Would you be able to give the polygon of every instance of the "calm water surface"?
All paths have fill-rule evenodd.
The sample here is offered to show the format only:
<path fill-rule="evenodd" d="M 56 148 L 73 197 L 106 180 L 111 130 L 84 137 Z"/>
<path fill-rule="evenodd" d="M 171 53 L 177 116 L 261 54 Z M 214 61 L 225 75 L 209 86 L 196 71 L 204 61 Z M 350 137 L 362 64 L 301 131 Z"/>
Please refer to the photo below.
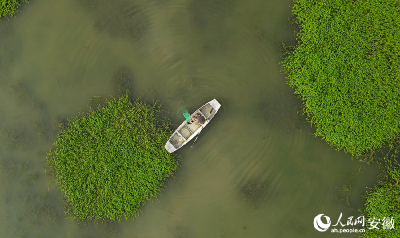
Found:
<path fill-rule="evenodd" d="M 374 167 L 351 160 L 350 156 L 332 149 L 322 140 L 313 136 L 313 130 L 299 112 L 301 103 L 293 94 L 280 70 L 282 43 L 289 44 L 295 42 L 294 29 L 289 20 L 292 1 L 286 0 L 243 1 L 205 0 L 98 1 L 94 0 L 36 0 L 24 5 L 16 18 L 0 21 L 0 163 L 0 214 L 0 237 L 123 237 L 142 238 L 199 237 L 358 237 L 354 234 L 318 233 L 312 223 L 315 216 L 321 213 L 330 216 L 334 223 L 343 212 L 343 220 L 359 213 L 349 210 L 343 197 L 347 197 L 352 209 L 360 208 L 365 188 L 375 183 L 378 172 Z M 178 107 L 183 104 L 192 111 L 211 99 L 217 98 L 223 106 L 212 122 L 202 133 L 193 150 L 188 145 L 180 150 L 181 166 L 175 179 L 168 182 L 162 196 L 145 205 L 140 216 L 133 221 L 79 224 L 66 218 L 63 212 L 63 202 L 60 189 L 49 178 L 44 156 L 58 133 L 58 124 L 95 106 L 103 100 L 122 93 L 129 88 L 134 99 L 139 97 L 148 102 L 157 99 L 162 103 L 165 114 L 177 126 L 184 119 Z"/>

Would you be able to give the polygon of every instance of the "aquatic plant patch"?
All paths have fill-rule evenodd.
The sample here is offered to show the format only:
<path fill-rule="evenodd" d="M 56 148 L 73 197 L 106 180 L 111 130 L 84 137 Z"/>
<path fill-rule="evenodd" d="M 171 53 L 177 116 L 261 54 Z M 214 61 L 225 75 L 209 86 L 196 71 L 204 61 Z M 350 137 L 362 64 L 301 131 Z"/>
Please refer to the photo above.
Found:
<path fill-rule="evenodd" d="M 107 101 L 105 106 L 101 106 L 96 110 L 92 110 L 88 113 L 71 119 L 66 127 L 61 130 L 56 141 L 47 156 L 48 166 L 56 171 L 57 181 L 62 190 L 67 202 L 66 211 L 72 219 L 89 220 L 118 220 L 131 218 L 137 216 L 142 205 L 152 197 L 159 196 L 165 179 L 173 175 L 178 167 L 178 163 L 173 154 L 168 153 L 163 147 L 172 132 L 169 127 L 169 120 L 159 120 L 160 107 L 156 103 L 150 105 L 138 100 L 133 102 L 133 104 L 127 95 Z"/>
<path fill-rule="evenodd" d="M 296 0 L 292 12 L 300 29 L 297 35 L 298 43 L 293 51 L 288 51 L 286 57 L 283 62 L 284 70 L 289 80 L 289 84 L 302 99 L 305 107 L 305 111 L 316 130 L 315 135 L 320 136 L 331 145 L 357 156 L 381 147 L 385 143 L 389 143 L 399 135 L 400 129 L 400 23 L 399 1 L 391 0 L 386 1 L 372 0 L 355 1 L 337 0 Z"/>
<path fill-rule="evenodd" d="M 0 3 L 0 19 L 4 16 L 12 16 L 16 14 L 19 10 L 17 9 L 20 7 L 20 3 L 23 2 L 30 2 L 27 0 L 1 0 Z"/>
<path fill-rule="evenodd" d="M 368 221 L 371 225 L 371 221 L 373 221 L 377 228 L 371 229 L 373 228 L 366 229 L 366 232 L 361 235 L 361 237 L 384 237 L 391 238 L 400 237 L 400 200 L 399 202 L 400 194 L 400 187 L 399 183 L 400 179 L 400 165 L 394 157 L 398 157 L 399 148 L 398 146 L 392 156 L 386 156 L 377 163 L 378 166 L 382 171 L 374 188 L 368 190 L 365 197 L 365 203 L 363 208 L 361 211 L 365 217 L 369 217 Z"/>

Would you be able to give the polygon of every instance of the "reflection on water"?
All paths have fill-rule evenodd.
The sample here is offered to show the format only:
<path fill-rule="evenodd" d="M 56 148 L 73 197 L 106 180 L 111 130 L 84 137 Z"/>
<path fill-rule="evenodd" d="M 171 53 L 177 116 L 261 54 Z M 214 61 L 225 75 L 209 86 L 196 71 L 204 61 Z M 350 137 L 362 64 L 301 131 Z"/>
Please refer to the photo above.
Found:
<path fill-rule="evenodd" d="M 358 208 L 366 186 L 371 186 L 376 179 L 376 171 L 373 167 L 351 160 L 350 156 L 332 149 L 322 140 L 312 135 L 313 130 L 300 112 L 302 104 L 287 84 L 279 65 L 282 43 L 293 43 L 295 38 L 289 21 L 291 1 L 262 1 L 188 0 L 116 1 L 64 0 L 58 1 L 38 0 L 25 5 L 16 17 L 0 23 L 0 207 L 0 212 L 5 215 L 0 219 L 0 237 L 258 237 L 307 237 L 336 236 L 317 232 L 312 226 L 313 218 L 320 212 L 336 218 L 342 211 L 346 217 L 356 213 L 345 208 L 347 200 L 340 202 L 336 198 L 347 197 L 353 208 Z M 162 196 L 145 205 L 140 216 L 133 221 L 95 223 L 71 221 L 64 216 L 62 194 L 46 164 L 45 155 L 58 132 L 70 118 L 96 108 L 112 96 L 122 95 L 127 90 L 135 97 L 152 103 L 153 97 L 162 103 L 163 115 L 169 117 L 176 126 L 184 120 L 180 108 L 183 104 L 191 112 L 215 97 L 223 105 L 212 122 L 205 128 L 192 150 L 188 145 L 178 151 L 181 166 L 174 179 L 168 180 Z M 348 181 L 341 174 L 357 174 Z"/>

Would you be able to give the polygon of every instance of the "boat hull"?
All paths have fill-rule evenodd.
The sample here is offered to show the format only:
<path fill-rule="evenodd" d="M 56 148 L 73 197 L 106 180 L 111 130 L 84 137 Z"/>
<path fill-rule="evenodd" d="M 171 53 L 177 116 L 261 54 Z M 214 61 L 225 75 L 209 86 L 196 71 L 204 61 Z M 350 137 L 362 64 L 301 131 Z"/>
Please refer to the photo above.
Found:
<path fill-rule="evenodd" d="M 193 117 L 199 113 L 205 118 L 205 122 L 201 126 L 197 124 L 188 124 L 185 119 L 182 123 L 175 131 L 167 142 L 165 148 L 168 152 L 172 153 L 182 147 L 195 137 L 195 136 L 199 134 L 204 127 L 208 125 L 208 124 L 218 111 L 221 105 L 216 99 L 213 99 L 195 111 L 190 115 Z"/>

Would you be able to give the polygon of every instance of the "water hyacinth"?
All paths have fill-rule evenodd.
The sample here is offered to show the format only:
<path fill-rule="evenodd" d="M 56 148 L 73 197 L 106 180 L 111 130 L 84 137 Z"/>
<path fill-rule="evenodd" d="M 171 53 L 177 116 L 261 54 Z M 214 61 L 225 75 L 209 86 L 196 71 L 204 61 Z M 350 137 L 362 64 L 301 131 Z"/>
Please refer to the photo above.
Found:
<path fill-rule="evenodd" d="M 369 219 L 374 218 L 381 219 L 379 223 L 379 229 L 367 229 L 360 237 L 370 238 L 371 237 L 380 237 L 395 238 L 400 237 L 400 231 L 398 228 L 400 225 L 400 204 L 399 200 L 400 196 L 400 187 L 399 183 L 400 179 L 400 163 L 394 158 L 398 158 L 399 151 L 400 147 L 396 147 L 390 154 L 380 159 L 377 165 L 382 171 L 378 178 L 377 184 L 372 188 L 368 189 L 365 197 L 365 203 L 363 207 L 360 211 L 362 215 Z"/>
<path fill-rule="evenodd" d="M 140 101 L 131 102 L 128 96 L 118 98 L 107 101 L 107 105 L 72 119 L 67 127 L 63 128 L 47 156 L 48 165 L 56 171 L 58 184 L 60 185 L 67 202 L 66 212 L 72 219 L 89 220 L 103 220 L 107 219 L 116 220 L 127 219 L 138 215 L 141 206 L 148 200 L 159 195 L 165 179 L 174 174 L 178 167 L 178 161 L 163 148 L 171 133 L 168 120 L 160 121 L 159 116 L 160 109 L 157 103 L 150 105 Z"/>
<path fill-rule="evenodd" d="M 357 156 L 376 150 L 386 143 L 390 143 L 397 138 L 400 132 L 400 92 L 399 88 L 400 78 L 400 14 L 398 1 L 382 1 L 374 0 L 356 1 L 334 0 L 296 0 L 292 12 L 301 31 L 297 34 L 298 43 L 293 52 L 289 52 L 282 64 L 289 80 L 289 84 L 302 99 L 305 107 L 305 111 L 316 130 L 315 134 L 321 137 L 331 145 Z"/>
<path fill-rule="evenodd" d="M 19 11 L 20 3 L 23 2 L 28 2 L 28 0 L 1 0 L 0 5 L 0 19 L 4 16 L 13 16 Z"/>

